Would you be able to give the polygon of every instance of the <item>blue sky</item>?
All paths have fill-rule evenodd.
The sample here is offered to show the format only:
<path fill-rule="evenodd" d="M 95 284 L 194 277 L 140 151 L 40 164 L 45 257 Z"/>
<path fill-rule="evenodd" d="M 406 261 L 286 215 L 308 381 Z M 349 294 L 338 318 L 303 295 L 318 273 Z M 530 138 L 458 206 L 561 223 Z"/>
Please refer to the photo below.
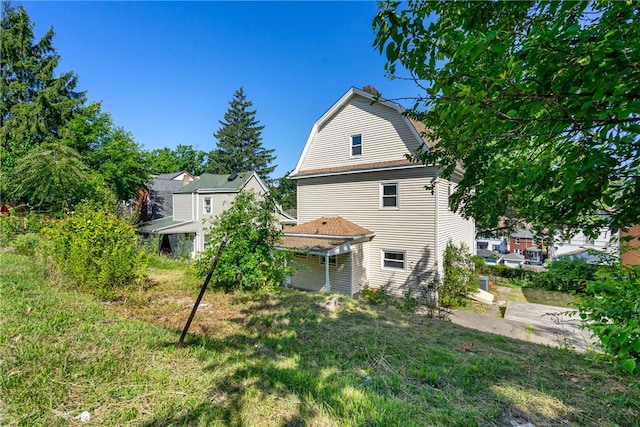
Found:
<path fill-rule="evenodd" d="M 416 96 L 420 90 L 411 82 L 386 79 L 384 69 L 384 58 L 372 46 L 374 35 L 371 23 L 378 9 L 374 1 L 342 2 L 27 2 L 23 3 L 35 26 L 35 34 L 38 38 L 52 25 L 55 33 L 54 44 L 62 58 L 58 72 L 74 71 L 79 77 L 78 90 L 86 90 L 90 100 L 101 101 L 103 110 L 111 114 L 115 123 L 133 134 L 136 141 L 146 149 L 191 145 L 205 152 L 214 149 L 216 141 L 212 134 L 217 130 L 234 92 L 242 86 L 257 112 L 257 118 L 264 127 L 263 146 L 275 149 L 277 168 L 272 177 L 279 177 L 294 168 L 314 122 L 351 87 L 375 86 L 386 98 L 395 99 Z"/>

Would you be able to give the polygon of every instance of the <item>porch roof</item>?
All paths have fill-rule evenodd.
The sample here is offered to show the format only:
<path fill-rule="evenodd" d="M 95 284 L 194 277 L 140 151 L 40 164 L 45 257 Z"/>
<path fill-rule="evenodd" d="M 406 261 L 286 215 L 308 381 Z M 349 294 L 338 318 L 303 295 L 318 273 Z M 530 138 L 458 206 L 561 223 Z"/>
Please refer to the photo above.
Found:
<path fill-rule="evenodd" d="M 172 216 L 167 218 L 163 218 L 147 222 L 140 224 L 138 228 L 138 232 L 143 233 L 149 234 L 153 233 L 162 234 L 173 234 L 172 229 L 176 227 L 195 222 L 191 220 L 185 221 L 175 221 Z"/>

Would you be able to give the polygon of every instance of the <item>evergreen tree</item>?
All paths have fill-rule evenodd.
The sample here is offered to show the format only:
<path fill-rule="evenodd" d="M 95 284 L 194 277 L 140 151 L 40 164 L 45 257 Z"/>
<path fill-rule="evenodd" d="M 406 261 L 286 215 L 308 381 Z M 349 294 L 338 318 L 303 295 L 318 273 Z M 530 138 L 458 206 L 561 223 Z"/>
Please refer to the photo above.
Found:
<path fill-rule="evenodd" d="M 54 33 L 51 27 L 39 41 L 35 41 L 33 31 L 34 26 L 23 6 L 15 7 L 4 1 L 2 8 L 0 27 L 0 156 L 1 166 L 0 195 L 3 201 L 15 204 L 26 203 L 37 209 L 59 209 L 71 206 L 82 198 L 99 198 L 106 186 L 120 200 L 126 200 L 135 195 L 149 176 L 143 153 L 130 134 L 114 125 L 110 115 L 101 111 L 99 103 L 86 104 L 86 93 L 76 90 L 77 77 L 72 71 L 56 75 L 60 57 L 52 44 Z"/>
<path fill-rule="evenodd" d="M 229 102 L 230 106 L 224 116 L 224 120 L 220 120 L 221 127 L 213 134 L 218 141 L 217 148 L 209 153 L 209 161 L 206 172 L 224 174 L 250 170 L 255 170 L 261 178 L 268 180 L 268 176 L 272 173 L 276 166 L 271 164 L 275 160 L 274 149 L 267 149 L 262 146 L 261 132 L 264 128 L 256 118 L 256 110 L 248 109 L 254 104 L 246 98 L 242 87 L 234 93 L 233 99 Z"/>
<path fill-rule="evenodd" d="M 0 30 L 0 154 L 2 161 L 3 176 L 7 176 L 19 160 L 31 149 L 43 143 L 57 141 L 74 114 L 83 108 L 86 98 L 85 93 L 76 91 L 77 76 L 71 71 L 55 77 L 54 71 L 59 62 L 60 58 L 52 44 L 54 33 L 51 27 L 40 40 L 35 43 L 33 31 L 34 26 L 23 6 L 15 7 L 4 1 L 2 6 Z M 2 192 L 6 193 L 14 180 L 2 179 Z"/>

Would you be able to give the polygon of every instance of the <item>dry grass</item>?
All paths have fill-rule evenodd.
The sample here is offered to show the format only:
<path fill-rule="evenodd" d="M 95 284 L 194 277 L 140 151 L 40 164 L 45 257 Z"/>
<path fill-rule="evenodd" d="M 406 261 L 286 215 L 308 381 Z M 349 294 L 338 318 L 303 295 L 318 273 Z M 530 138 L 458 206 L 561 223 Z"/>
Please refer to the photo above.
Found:
<path fill-rule="evenodd" d="M 106 304 L 85 295 L 44 283 L 30 271 L 24 258 L 3 254 L 0 259 L 14 267 L 2 270 L 2 330 L 0 346 L 0 425 L 76 425 L 75 416 L 84 410 L 91 412 L 93 425 L 167 426 L 171 425 L 328 426 L 387 425 L 510 425 L 510 419 L 542 426 L 573 425 L 633 425 L 640 414 L 638 379 L 620 374 L 609 365 L 594 361 L 590 357 L 466 329 L 453 324 L 405 314 L 393 308 L 378 308 L 341 296 L 338 310 L 330 313 L 317 306 L 326 296 L 282 289 L 254 294 L 226 294 L 208 290 L 182 350 L 174 347 L 200 285 L 184 264 L 156 266 L 151 275 L 153 286 L 118 302 Z"/>

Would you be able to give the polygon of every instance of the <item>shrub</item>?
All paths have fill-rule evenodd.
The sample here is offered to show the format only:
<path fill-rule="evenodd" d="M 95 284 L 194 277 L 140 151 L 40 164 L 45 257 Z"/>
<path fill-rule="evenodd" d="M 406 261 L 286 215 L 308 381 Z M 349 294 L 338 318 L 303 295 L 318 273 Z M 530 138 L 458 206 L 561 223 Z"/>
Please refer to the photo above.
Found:
<path fill-rule="evenodd" d="M 598 336 L 606 352 L 620 361 L 622 367 L 629 372 L 634 372 L 640 359 L 640 266 L 627 267 L 619 265 L 602 267 L 597 274 L 598 280 L 592 280 L 587 282 L 585 294 L 578 296 L 576 304 L 582 319 L 587 321 L 584 326 Z"/>
<path fill-rule="evenodd" d="M 5 246 L 9 245 L 16 238 L 21 235 L 30 233 L 39 234 L 46 223 L 44 216 L 34 212 L 22 212 L 12 207 L 10 207 L 7 214 L 0 214 L 0 245 Z"/>
<path fill-rule="evenodd" d="M 102 296 L 112 296 L 117 288 L 141 284 L 145 278 L 148 261 L 143 248 L 138 245 L 139 239 L 135 232 L 135 227 L 118 218 L 114 210 L 105 205 L 92 202 L 85 202 L 76 206 L 76 211 L 55 223 L 51 228 L 47 229 L 47 234 L 53 242 L 54 253 L 60 272 L 81 286 L 86 287 Z"/>
<path fill-rule="evenodd" d="M 292 274 L 291 261 L 291 254 L 287 251 L 275 249 L 275 245 L 280 237 L 280 226 L 275 217 L 275 204 L 269 196 L 259 196 L 251 191 L 242 191 L 235 198 L 229 208 L 214 218 L 205 249 L 200 255 L 195 264 L 200 275 L 206 275 L 222 241 L 227 242 L 212 279 L 213 286 L 227 291 L 238 290 L 253 290 L 272 287 L 281 283 Z"/>
<path fill-rule="evenodd" d="M 598 267 L 587 263 L 584 259 L 577 259 L 569 257 L 565 257 L 554 261 L 549 264 L 547 270 L 536 275 L 533 281 L 533 286 L 549 290 L 564 291 L 584 292 L 587 282 L 594 279 L 597 268 Z"/>
<path fill-rule="evenodd" d="M 443 262 L 444 278 L 438 289 L 439 302 L 442 306 L 449 307 L 457 307 L 466 305 L 468 300 L 467 296 L 478 288 L 478 279 L 475 272 L 474 263 L 468 247 L 463 243 L 458 246 L 454 245 L 452 241 L 449 241 L 445 250 Z"/>

